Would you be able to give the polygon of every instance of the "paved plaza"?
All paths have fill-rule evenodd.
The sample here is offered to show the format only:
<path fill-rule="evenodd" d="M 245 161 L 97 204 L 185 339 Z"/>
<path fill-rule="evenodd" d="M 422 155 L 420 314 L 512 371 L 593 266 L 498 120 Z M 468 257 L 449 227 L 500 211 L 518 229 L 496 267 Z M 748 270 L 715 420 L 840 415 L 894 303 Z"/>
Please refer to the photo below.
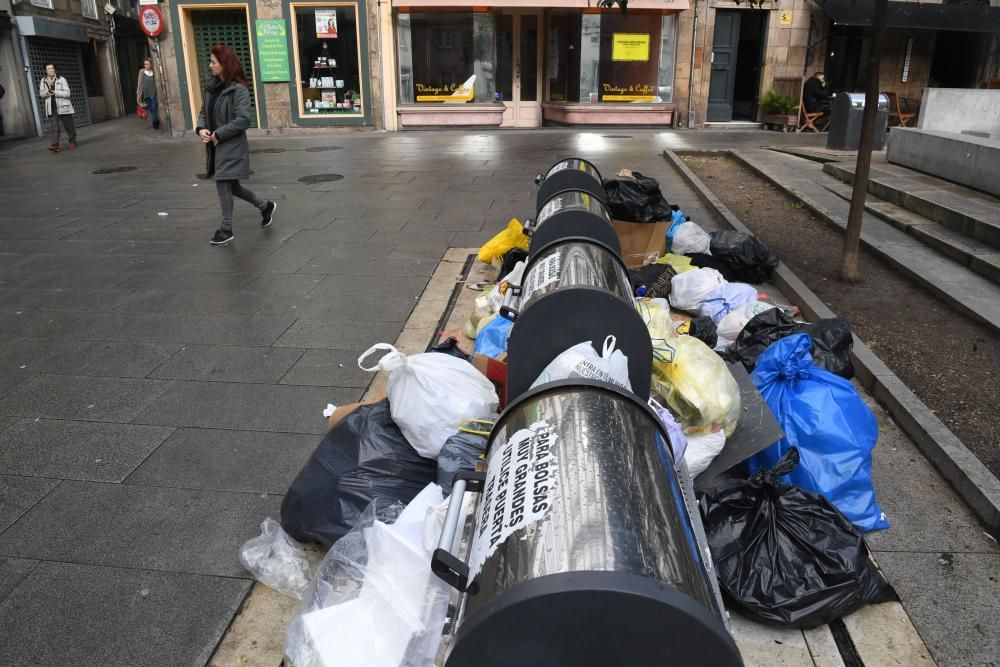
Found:
<path fill-rule="evenodd" d="M 0 665 L 202 665 L 208 661 L 253 584 L 236 554 L 266 516 L 277 517 L 282 495 L 325 431 L 322 407 L 358 400 L 370 379 L 355 360 L 370 344 L 394 341 L 447 248 L 479 246 L 509 219 L 532 213 L 535 174 L 559 157 L 576 153 L 609 172 L 626 167 L 660 178 L 674 178 L 660 154 L 663 149 L 757 147 L 782 143 L 820 145 L 822 138 L 759 132 L 595 130 L 317 134 L 251 138 L 251 189 L 279 204 L 273 226 L 261 230 L 256 209 L 237 201 L 233 242 L 221 248 L 208 244 L 220 216 L 214 184 L 196 177 L 204 168 L 203 147 L 194 138 L 161 139 L 132 118 L 80 129 L 79 149 L 52 155 L 40 139 L 0 145 Z M 909 482 L 886 479 L 880 497 L 895 527 L 878 540 L 907 610 L 928 645 L 927 632 L 977 637 L 969 623 L 938 618 L 935 604 L 953 604 L 937 561 L 965 571 L 967 604 L 993 612 L 982 627 L 995 627 L 1000 554 L 972 517 L 909 442 L 886 448 L 882 473 L 919 470 L 923 504 L 905 508 L 894 498 Z M 687 187 L 678 186 L 677 202 L 696 219 L 705 213 Z M 983 655 L 953 653 L 952 665 Z M 670 182 L 662 183 L 673 204 Z"/>

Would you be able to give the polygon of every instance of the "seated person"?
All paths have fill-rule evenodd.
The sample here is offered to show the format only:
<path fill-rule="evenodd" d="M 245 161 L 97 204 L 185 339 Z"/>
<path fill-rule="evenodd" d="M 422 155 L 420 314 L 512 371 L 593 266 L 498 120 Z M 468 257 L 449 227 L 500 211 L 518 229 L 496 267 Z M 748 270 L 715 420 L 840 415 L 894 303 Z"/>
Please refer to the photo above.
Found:
<path fill-rule="evenodd" d="M 823 113 L 822 121 L 829 116 L 832 93 L 825 88 L 825 76 L 823 72 L 816 72 L 805 82 L 803 90 L 803 104 L 805 108 L 805 112 L 812 113 Z"/>

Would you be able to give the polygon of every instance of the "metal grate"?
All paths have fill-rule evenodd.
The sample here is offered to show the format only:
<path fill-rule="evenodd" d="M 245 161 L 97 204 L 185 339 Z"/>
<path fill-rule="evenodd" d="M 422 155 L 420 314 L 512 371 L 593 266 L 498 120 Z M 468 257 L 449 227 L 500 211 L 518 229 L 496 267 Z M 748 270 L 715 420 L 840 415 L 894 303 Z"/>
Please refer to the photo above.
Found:
<path fill-rule="evenodd" d="M 71 100 L 74 110 L 74 122 L 77 127 L 90 125 L 91 121 L 83 71 L 81 49 L 76 43 L 34 38 L 26 38 L 32 79 L 34 88 L 33 93 L 37 96 L 38 85 L 46 75 L 45 66 L 50 63 L 56 66 L 57 74 L 65 78 L 71 90 Z M 46 132 L 51 130 L 45 111 L 44 102 L 40 102 L 40 110 Z"/>
<path fill-rule="evenodd" d="M 243 10 L 199 10 L 191 12 L 194 34 L 200 91 L 204 91 L 207 80 L 212 76 L 208 66 L 212 45 L 222 44 L 234 49 L 250 82 L 249 88 L 253 110 L 251 117 L 251 127 L 257 127 L 256 106 L 251 51 L 246 16 Z"/>

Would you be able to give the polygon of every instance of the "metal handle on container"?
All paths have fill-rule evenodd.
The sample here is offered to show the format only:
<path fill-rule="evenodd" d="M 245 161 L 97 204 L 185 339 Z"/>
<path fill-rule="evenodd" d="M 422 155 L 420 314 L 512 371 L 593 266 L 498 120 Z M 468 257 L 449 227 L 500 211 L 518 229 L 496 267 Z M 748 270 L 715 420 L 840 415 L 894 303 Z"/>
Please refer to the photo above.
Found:
<path fill-rule="evenodd" d="M 541 174 L 537 174 L 534 180 L 536 186 L 540 186 L 543 181 L 545 180 L 545 176 Z"/>
<path fill-rule="evenodd" d="M 537 220 L 527 219 L 523 225 L 523 233 L 527 236 L 531 237 L 536 229 L 537 227 Z"/>
<path fill-rule="evenodd" d="M 431 568 L 435 575 L 459 591 L 464 593 L 469 588 L 469 569 L 467 564 L 451 552 L 453 547 L 461 518 L 461 509 L 465 493 L 469 492 L 480 493 L 483 489 L 486 476 L 484 472 L 468 471 L 459 471 L 454 478 L 447 512 L 438 545 L 432 556 Z"/>
<path fill-rule="evenodd" d="M 502 304 L 498 311 L 499 316 L 512 322 L 516 321 L 519 311 L 511 307 L 513 300 L 521 295 L 522 291 L 521 286 L 509 285 L 504 294 L 504 299 Z"/>

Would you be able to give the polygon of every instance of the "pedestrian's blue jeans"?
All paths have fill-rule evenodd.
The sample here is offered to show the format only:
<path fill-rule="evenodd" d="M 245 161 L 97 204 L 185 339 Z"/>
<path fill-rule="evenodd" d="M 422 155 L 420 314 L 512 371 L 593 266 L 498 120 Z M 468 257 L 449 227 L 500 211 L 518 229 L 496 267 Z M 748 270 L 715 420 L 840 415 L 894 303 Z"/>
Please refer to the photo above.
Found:
<path fill-rule="evenodd" d="M 146 102 L 151 121 L 154 128 L 158 128 L 160 124 L 158 113 L 157 97 L 152 97 L 146 98 Z"/>

